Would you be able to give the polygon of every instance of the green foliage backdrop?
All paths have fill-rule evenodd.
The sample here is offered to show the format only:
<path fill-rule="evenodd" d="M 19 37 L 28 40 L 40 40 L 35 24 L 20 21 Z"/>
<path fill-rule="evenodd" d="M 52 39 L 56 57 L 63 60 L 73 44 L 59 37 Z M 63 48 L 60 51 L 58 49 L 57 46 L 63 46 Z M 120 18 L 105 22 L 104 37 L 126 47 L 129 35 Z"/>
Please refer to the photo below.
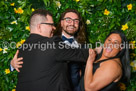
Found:
<path fill-rule="evenodd" d="M 29 35 L 30 30 L 29 27 L 29 18 L 32 12 L 36 9 L 41 8 L 46 9 L 50 11 L 53 13 L 53 17 L 56 25 L 58 21 L 61 13 L 67 8 L 71 8 L 76 9 L 80 12 L 83 18 L 86 25 L 86 29 L 85 31 L 87 32 L 88 42 L 92 43 L 94 48 L 95 46 L 95 42 L 99 42 L 97 41 L 103 42 L 106 36 L 110 31 L 117 30 L 122 30 L 126 35 L 130 43 L 134 45 L 130 50 L 131 64 L 130 64 L 132 68 L 132 74 L 130 83 L 120 83 L 121 90 L 131 91 L 135 91 L 136 89 L 136 48 L 135 44 L 136 38 L 136 1 L 134 0 L 1 0 L 0 3 L 0 91 L 15 91 L 17 79 L 17 73 L 16 71 L 12 72 L 10 72 L 9 68 L 11 59 L 12 59 L 16 51 L 18 46 L 22 44 Z"/>

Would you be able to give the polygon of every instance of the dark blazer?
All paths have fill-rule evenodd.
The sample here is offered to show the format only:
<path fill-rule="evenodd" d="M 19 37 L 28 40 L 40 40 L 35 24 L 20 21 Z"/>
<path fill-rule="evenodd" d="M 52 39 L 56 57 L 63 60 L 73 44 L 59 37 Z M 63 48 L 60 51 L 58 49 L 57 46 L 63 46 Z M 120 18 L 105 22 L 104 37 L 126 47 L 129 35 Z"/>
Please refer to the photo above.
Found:
<path fill-rule="evenodd" d="M 86 62 L 89 54 L 88 51 L 88 49 L 76 49 L 68 48 L 70 49 L 64 48 L 64 43 L 62 47 L 62 45 L 61 38 L 57 37 L 48 38 L 46 37 L 41 36 L 37 34 L 31 34 L 24 44 L 20 47 L 18 57 L 23 57 L 23 66 L 18 74 L 18 80 L 16 90 L 19 91 L 71 91 L 71 88 L 69 82 L 69 76 L 68 72 L 67 63 L 69 61 L 75 61 Z M 47 47 L 47 44 L 52 44 L 55 43 L 55 45 L 54 47 L 50 45 L 50 48 L 49 46 Z M 46 48 L 42 48 L 45 47 L 46 46 Z M 45 43 L 46 45 L 44 45 Z"/>

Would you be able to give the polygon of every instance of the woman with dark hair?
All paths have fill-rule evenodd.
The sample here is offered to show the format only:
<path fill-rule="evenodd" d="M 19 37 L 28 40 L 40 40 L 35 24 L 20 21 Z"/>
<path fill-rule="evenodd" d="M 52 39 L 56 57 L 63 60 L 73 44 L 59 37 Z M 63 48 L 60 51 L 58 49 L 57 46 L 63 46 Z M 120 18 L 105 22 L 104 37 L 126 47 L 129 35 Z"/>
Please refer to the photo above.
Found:
<path fill-rule="evenodd" d="M 95 60 L 95 53 L 92 49 L 91 51 L 91 55 L 92 54 L 88 59 L 86 66 L 84 79 L 84 83 L 85 91 L 119 91 L 119 89 L 117 83 L 122 79 L 128 81 L 129 81 L 130 77 L 130 71 L 129 54 L 129 49 L 127 40 L 124 34 L 120 31 L 112 31 L 107 37 L 104 44 L 102 51 L 100 55 L 101 55 L 99 59 Z"/>

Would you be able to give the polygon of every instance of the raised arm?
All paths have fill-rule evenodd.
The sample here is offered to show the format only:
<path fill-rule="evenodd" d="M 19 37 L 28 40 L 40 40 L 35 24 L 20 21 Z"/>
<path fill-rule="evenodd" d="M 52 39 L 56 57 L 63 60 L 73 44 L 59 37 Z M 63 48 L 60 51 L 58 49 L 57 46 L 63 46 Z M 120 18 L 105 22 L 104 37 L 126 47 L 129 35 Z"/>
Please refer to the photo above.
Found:
<path fill-rule="evenodd" d="M 12 70 L 14 68 L 15 69 L 19 72 L 20 72 L 19 68 L 22 68 L 22 65 L 20 64 L 23 64 L 23 61 L 20 61 L 24 59 L 22 57 L 18 58 L 17 59 L 19 51 L 18 49 L 16 53 L 17 54 L 15 54 L 13 59 L 12 59 L 10 63 L 11 65 L 12 68 L 13 66 Z"/>
<path fill-rule="evenodd" d="M 121 76 L 120 74 L 121 72 L 121 68 L 119 64 L 113 60 L 109 60 L 104 63 L 101 63 L 100 67 L 98 68 L 94 74 L 93 73 L 93 62 L 92 57 L 89 57 L 86 65 L 85 74 L 84 79 L 85 91 L 98 91 L 108 85 L 112 82 L 115 82 L 119 80 Z"/>

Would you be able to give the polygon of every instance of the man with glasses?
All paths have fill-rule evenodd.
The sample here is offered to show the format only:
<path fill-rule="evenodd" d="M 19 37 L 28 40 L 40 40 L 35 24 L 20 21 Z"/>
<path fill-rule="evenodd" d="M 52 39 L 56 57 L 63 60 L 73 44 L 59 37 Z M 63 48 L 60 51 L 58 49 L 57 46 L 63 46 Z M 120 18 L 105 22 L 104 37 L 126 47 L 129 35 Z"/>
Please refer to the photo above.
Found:
<path fill-rule="evenodd" d="M 67 48 L 60 49 L 59 46 L 60 41 L 61 43 L 61 38 L 56 36 L 52 37 L 54 29 L 52 16 L 48 11 L 44 10 L 37 10 L 33 12 L 30 19 L 30 35 L 29 37 L 19 50 L 19 54 L 17 50 L 17 52 L 13 59 L 14 60 L 18 61 L 21 60 L 20 57 L 23 57 L 23 67 L 19 69 L 20 71 L 18 74 L 18 80 L 16 90 L 19 91 L 72 91 L 69 82 L 69 80 L 66 73 L 67 73 L 67 62 L 70 61 L 86 62 L 87 59 L 89 54 L 89 51 L 92 51 L 92 49 L 75 49 L 71 48 L 67 49 Z M 38 47 L 33 47 L 32 50 L 29 50 L 29 48 L 25 49 L 24 51 L 23 46 L 24 45 L 30 45 L 41 44 L 45 44 L 48 42 L 52 44 L 55 43 L 55 46 L 52 48 L 47 49 L 43 51 Z M 11 61 L 11 65 L 12 63 L 14 61 Z M 14 64 L 13 66 L 16 68 Z"/>
<path fill-rule="evenodd" d="M 65 43 L 72 46 L 76 48 L 80 48 L 79 47 L 78 43 L 82 44 L 86 43 L 85 29 L 84 24 L 82 20 L 82 18 L 79 13 L 79 12 L 73 9 L 68 9 L 63 13 L 62 13 L 57 27 L 57 31 L 55 31 L 55 36 L 56 35 L 60 36 L 64 42 Z M 80 74 L 80 70 L 83 68 L 81 64 L 83 63 L 79 62 L 81 63 L 77 62 L 71 62 L 69 63 L 69 69 L 66 68 L 68 68 L 67 65 L 67 63 L 63 63 L 65 64 L 64 69 L 65 67 L 65 71 L 62 73 L 67 74 L 62 78 L 66 81 L 65 82 L 69 82 L 70 81 L 71 81 L 72 85 L 72 90 L 77 91 L 81 91 L 80 86 L 79 88 Z M 12 61 L 11 62 L 11 66 L 12 66 L 19 72 L 20 72 L 19 68 L 22 68 L 23 61 L 19 61 L 23 59 L 21 58 L 16 59 L 18 58 L 16 58 L 17 52 L 16 54 Z M 53 23 L 48 23 L 42 22 L 41 24 L 49 25 L 53 26 Z M 51 35 L 49 36 L 52 36 L 52 34 L 54 31 L 50 31 Z M 66 84 L 64 83 L 65 87 L 67 87 L 67 83 Z M 77 61 L 81 61 L 79 60 L 77 59 Z M 52 27 L 53 29 L 55 28 L 53 27 Z M 68 70 L 70 71 L 68 72 L 67 70 Z M 69 79 L 69 81 L 68 81 L 68 77 Z M 70 61 L 69 59 L 68 61 Z M 11 70 L 13 70 L 12 68 Z M 83 71 L 82 73 L 84 73 Z M 70 76 L 70 79 L 69 77 Z"/>
<path fill-rule="evenodd" d="M 78 45 L 80 44 L 78 43 L 82 44 L 86 43 L 86 37 L 84 24 L 82 18 L 80 14 L 77 10 L 73 9 L 66 9 L 65 12 L 64 12 L 61 14 L 59 22 L 57 28 L 57 32 L 56 30 L 55 35 L 61 36 L 63 41 L 67 44 L 77 48 L 82 47 Z M 84 69 L 83 65 L 84 63 L 75 62 L 71 62 L 68 64 L 69 68 L 69 73 L 65 73 L 69 75 L 70 75 L 70 80 L 72 85 L 73 91 L 81 91 L 79 84 L 81 76 L 81 74 L 80 73 L 82 69 L 82 75 L 84 74 L 83 69 Z"/>

